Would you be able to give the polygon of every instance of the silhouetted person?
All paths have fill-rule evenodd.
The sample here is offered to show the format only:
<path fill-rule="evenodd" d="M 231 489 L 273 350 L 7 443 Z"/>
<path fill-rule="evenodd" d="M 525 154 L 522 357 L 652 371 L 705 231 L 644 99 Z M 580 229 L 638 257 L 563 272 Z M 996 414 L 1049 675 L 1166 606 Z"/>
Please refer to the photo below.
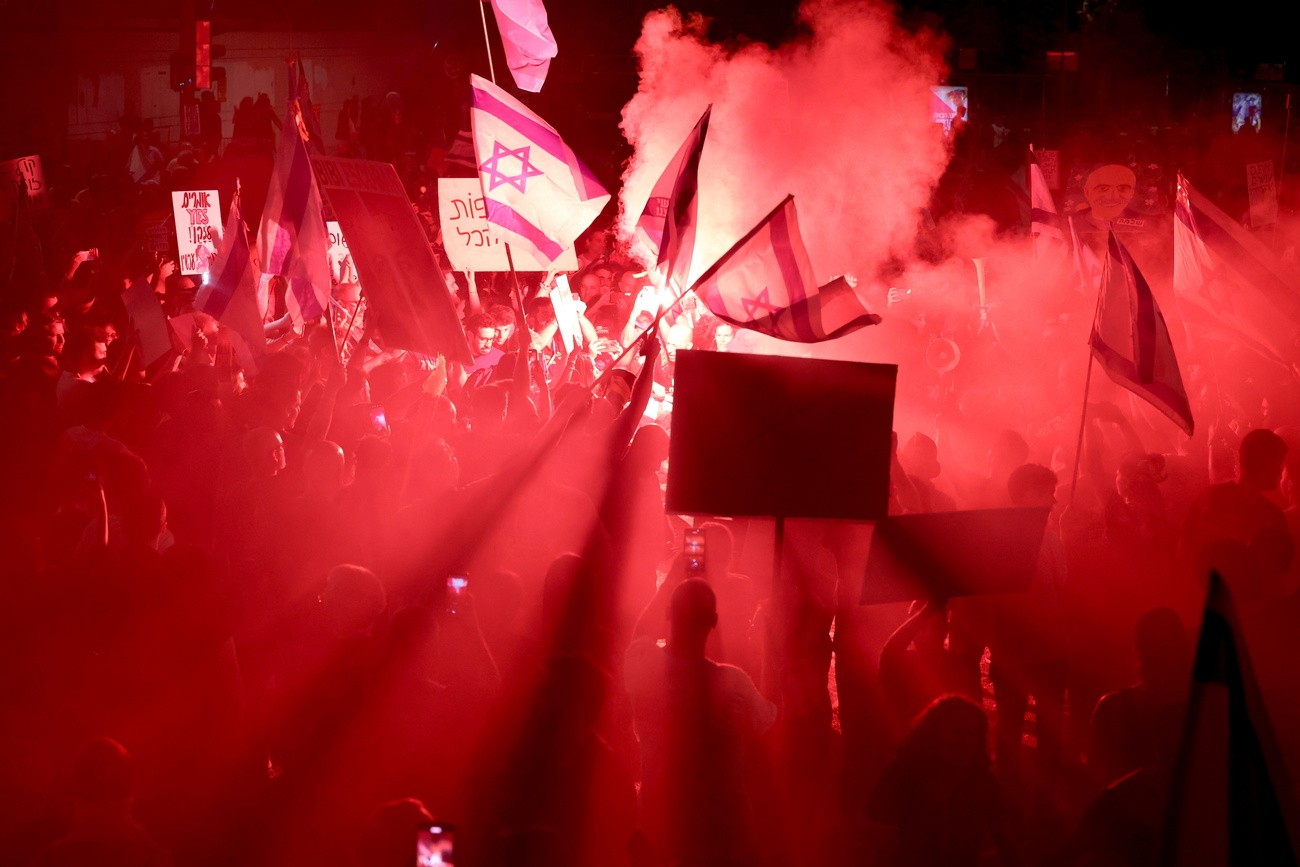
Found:
<path fill-rule="evenodd" d="M 960 658 L 955 650 L 944 645 L 949 633 L 946 599 L 926 601 L 891 635 L 880 654 L 879 673 L 880 683 L 899 721 L 906 725 L 940 696 L 961 692 L 968 681 L 969 660 Z"/>
<path fill-rule="evenodd" d="M 1030 695 L 1034 696 L 1037 743 L 1036 757 L 1041 772 L 1053 774 L 1061 757 L 1066 669 L 1065 621 L 1061 598 L 1066 578 L 1065 550 L 1060 540 L 1050 529 L 1045 531 L 1037 567 L 1029 591 L 984 598 L 977 603 L 986 614 L 989 626 L 988 641 L 991 657 L 989 676 L 994 685 L 997 708 L 997 758 L 1000 771 L 1007 780 L 1017 776 L 1024 721 Z M 1012 472 L 1006 485 L 1012 505 L 1019 507 L 1054 507 L 1057 478 L 1049 468 L 1028 463 Z"/>
<path fill-rule="evenodd" d="M 73 771 L 73 810 L 71 830 L 67 836 L 47 848 L 35 862 L 36 867 L 81 867 L 86 864 L 104 867 L 171 867 L 172 858 L 133 817 L 134 778 L 131 757 L 124 747 L 111 739 L 102 737 L 91 740 L 80 749 Z"/>
<path fill-rule="evenodd" d="M 965 697 L 949 696 L 935 701 L 918 719 L 874 789 L 868 803 L 868 817 L 893 830 L 892 843 L 881 863 L 899 867 L 959 867 L 979 864 L 988 842 L 996 843 L 1004 864 L 1019 863 L 1007 832 L 1010 808 L 992 769 L 987 750 L 988 723 L 983 710 Z"/>
<path fill-rule="evenodd" d="M 561 863 L 575 867 L 615 867 L 628 862 L 628 845 L 637 823 L 636 794 L 631 775 L 595 728 L 607 695 L 607 675 L 586 656 L 573 654 L 548 657 L 532 711 L 516 749 L 516 761 L 507 770 L 499 820 L 506 832 L 535 827 L 553 828 L 572 854 Z M 512 867 L 517 862 L 507 858 L 493 859 L 503 867 Z"/>
<path fill-rule="evenodd" d="M 658 854 L 660 863 L 693 867 L 752 864 L 754 849 L 749 805 L 745 797 L 746 744 L 770 729 L 776 718 L 776 707 L 760 695 L 748 675 L 736 667 L 716 663 L 705 657 L 705 644 L 717 621 L 715 594 L 706 581 L 690 578 L 675 590 L 670 605 L 670 638 L 662 650 L 647 636 L 634 640 L 625 657 L 625 675 L 642 752 L 642 827 Z"/>
<path fill-rule="evenodd" d="M 1184 555 L 1194 559 L 1208 544 L 1223 540 L 1233 540 L 1249 546 L 1255 543 L 1261 531 L 1270 529 L 1288 533 L 1286 518 L 1281 509 L 1263 495 L 1277 489 L 1280 480 L 1287 451 L 1285 440 L 1266 429 L 1255 429 L 1246 434 L 1240 443 L 1237 480 L 1212 486 L 1199 497 L 1190 510 L 1184 530 Z"/>
<path fill-rule="evenodd" d="M 1137 624 L 1136 641 L 1140 679 L 1136 684 L 1105 695 L 1099 701 L 1093 714 L 1087 754 L 1087 764 L 1102 784 L 1109 784 L 1139 768 L 1154 764 L 1159 754 L 1158 738 L 1176 728 L 1186 696 L 1191 660 L 1189 642 L 1183 625 L 1177 614 L 1167 607 L 1143 613 Z"/>

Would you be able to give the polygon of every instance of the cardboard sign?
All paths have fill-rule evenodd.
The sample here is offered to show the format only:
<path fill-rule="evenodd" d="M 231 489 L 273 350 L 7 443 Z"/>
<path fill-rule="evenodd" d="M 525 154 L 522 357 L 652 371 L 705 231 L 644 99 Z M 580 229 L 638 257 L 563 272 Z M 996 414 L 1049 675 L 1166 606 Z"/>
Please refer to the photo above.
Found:
<path fill-rule="evenodd" d="M 172 343 L 167 319 L 158 298 L 146 279 L 141 279 L 134 282 L 121 296 L 131 324 L 139 336 L 141 356 L 144 366 L 148 367 L 172 350 Z"/>
<path fill-rule="evenodd" d="M 557 327 L 567 352 L 572 352 L 577 338 L 580 333 L 580 326 L 578 318 L 578 310 L 566 276 L 560 274 L 556 279 L 556 284 L 549 297 L 556 316 Z"/>
<path fill-rule="evenodd" d="M 13 205 L 22 187 L 22 182 L 26 181 L 27 195 L 32 205 L 37 208 L 44 208 L 48 203 L 47 192 L 40 155 L 34 155 L 11 160 L 0 162 L 0 220 L 7 220 L 11 217 Z"/>
<path fill-rule="evenodd" d="M 940 595 L 950 597 L 1023 592 L 1030 590 L 1036 571 L 1049 511 L 1045 506 L 891 516 L 877 523 L 873 536 L 860 599 L 861 604 L 881 604 L 922 599 Z"/>
<path fill-rule="evenodd" d="M 667 513 L 873 520 L 886 517 L 889 497 L 891 437 L 897 366 L 679 349 L 676 354 L 667 491 Z"/>
<path fill-rule="evenodd" d="M 1261 162 L 1246 165 L 1251 227 L 1258 228 L 1276 222 L 1278 213 L 1277 191 L 1274 174 L 1274 164 L 1271 159 Z"/>
<path fill-rule="evenodd" d="M 327 254 L 333 278 L 339 282 L 358 282 L 356 273 L 351 261 L 351 253 L 338 221 L 330 220 L 326 224 L 329 241 L 329 248 Z M 349 279 L 345 280 L 346 275 Z"/>
<path fill-rule="evenodd" d="M 148 251 L 165 254 L 171 252 L 174 224 L 174 220 L 166 215 L 146 222 L 144 227 L 145 241 L 145 247 Z"/>
<path fill-rule="evenodd" d="M 1060 190 L 1060 150 L 1035 150 L 1034 154 L 1049 190 Z"/>
<path fill-rule="evenodd" d="M 464 271 L 509 271 L 509 265 L 504 246 L 490 231 L 481 184 L 477 178 L 440 178 L 438 182 L 439 214 L 443 245 L 454 269 Z M 539 261 L 527 251 L 511 249 L 515 268 L 522 271 L 572 271 L 578 268 L 575 248 L 570 247 L 553 263 Z"/>
<path fill-rule="evenodd" d="M 203 274 L 208 271 L 210 259 L 214 258 L 220 242 L 222 229 L 220 204 L 217 190 L 200 190 L 196 191 L 176 191 L 172 193 L 174 218 L 175 222 L 179 256 L 178 265 L 182 274 L 189 275 Z"/>
<path fill-rule="evenodd" d="M 389 164 L 371 161 L 315 156 L 311 161 L 318 183 L 347 239 L 359 280 L 365 284 L 368 303 L 387 346 L 433 355 L 444 354 L 449 361 L 468 363 L 472 360 L 454 303 L 421 223 L 394 168 Z"/>
<path fill-rule="evenodd" d="M 969 120 L 968 111 L 968 89 L 964 87 L 940 86 L 930 86 L 932 96 L 930 114 L 933 122 L 942 124 L 946 132 L 950 131 L 954 121 L 964 122 Z"/>

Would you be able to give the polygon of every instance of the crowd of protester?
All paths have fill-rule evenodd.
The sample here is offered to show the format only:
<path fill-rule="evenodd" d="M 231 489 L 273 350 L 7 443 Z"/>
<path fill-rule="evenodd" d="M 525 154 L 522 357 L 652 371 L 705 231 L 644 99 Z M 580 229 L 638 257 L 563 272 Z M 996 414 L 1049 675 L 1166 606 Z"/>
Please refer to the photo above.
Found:
<path fill-rule="evenodd" d="M 242 187 L 252 225 L 270 172 L 278 115 L 265 98 L 242 100 L 228 142 L 208 106 L 205 133 L 167 159 L 147 133 L 101 143 L 78 185 L 73 172 L 4 250 L 0 368 L 0 534 L 0 861 L 46 865 L 413 864 L 417 828 L 454 825 L 458 865 L 808 865 L 1153 864 L 1208 568 L 1223 572 L 1250 623 L 1265 686 L 1290 685 L 1300 444 L 1293 381 L 1245 374 L 1227 385 L 1191 376 L 1203 433 L 1175 448 L 1108 398 L 1092 406 L 1077 493 L 1068 450 L 1079 400 L 1001 411 L 1026 380 L 1058 378 L 1067 364 L 1050 353 L 1018 377 L 982 375 L 1004 366 L 987 328 L 890 294 L 880 337 L 912 348 L 900 381 L 901 419 L 933 418 L 966 446 L 900 424 L 891 466 L 891 514 L 1039 505 L 1053 510 L 1030 592 L 861 607 L 857 603 L 870 529 L 832 522 L 790 522 L 782 580 L 772 583 L 770 521 L 686 519 L 663 511 L 674 355 L 682 348 L 737 350 L 744 336 L 693 304 L 602 379 L 633 339 L 645 268 L 601 225 L 582 236 L 571 284 L 580 306 L 574 349 L 566 349 L 541 275 L 447 275 L 473 359 L 469 364 L 387 348 L 368 320 L 363 286 L 345 265 L 324 319 L 294 324 L 275 279 L 267 286 L 267 356 L 259 369 L 243 369 L 226 329 L 200 313 L 169 355 L 144 368 L 120 294 L 143 274 L 169 317 L 191 314 L 199 280 L 178 274 L 167 252 L 149 252 L 144 226 L 169 209 L 168 190 Z M 350 105 L 339 124 L 342 151 L 396 162 L 437 249 L 432 167 L 404 155 L 400 97 L 390 93 L 377 107 Z M 956 340 L 967 354 L 959 375 L 944 379 L 921 358 L 936 335 Z M 704 565 L 682 557 L 684 531 L 704 533 Z M 1046 310 L 1033 346 L 1049 346 L 1061 311 Z M 1276 700 L 1280 730 L 1296 711 Z"/>

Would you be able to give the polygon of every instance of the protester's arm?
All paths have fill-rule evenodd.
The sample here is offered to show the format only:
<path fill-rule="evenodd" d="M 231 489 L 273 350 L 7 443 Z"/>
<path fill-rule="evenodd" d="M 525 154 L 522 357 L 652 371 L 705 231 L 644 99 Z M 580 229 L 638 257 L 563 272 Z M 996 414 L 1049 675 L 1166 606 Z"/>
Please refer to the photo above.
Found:
<path fill-rule="evenodd" d="M 600 338 L 594 327 L 582 309 L 580 308 L 577 316 L 583 342 L 583 345 L 589 348 Z"/>
<path fill-rule="evenodd" d="M 659 340 L 647 340 L 643 346 L 644 361 L 642 369 L 636 380 L 628 403 L 615 422 L 615 441 L 620 449 L 619 457 L 629 444 L 648 405 L 653 385 L 653 373 L 659 350 Z"/>
<path fill-rule="evenodd" d="M 482 634 L 471 595 L 468 591 L 457 599 L 455 612 L 449 611 L 443 619 L 439 629 L 443 661 L 459 663 L 453 668 L 448 666 L 443 673 L 445 680 L 459 680 L 459 686 L 477 691 L 494 693 L 502 686 L 499 670 Z"/>
<path fill-rule="evenodd" d="M 65 285 L 71 282 L 80 266 L 86 262 L 98 258 L 98 249 L 94 248 L 77 252 L 73 257 L 64 275 L 63 282 Z"/>
<path fill-rule="evenodd" d="M 335 359 L 333 363 L 320 400 L 316 404 L 312 414 L 304 428 L 304 445 L 310 445 L 325 440 L 331 425 L 338 396 L 347 379 L 346 368 Z"/>
<path fill-rule="evenodd" d="M 886 669 L 895 670 L 901 664 L 902 658 L 910 644 L 925 625 L 928 619 L 943 616 L 947 600 L 929 600 L 920 609 L 901 625 L 889 638 L 881 651 L 880 660 L 881 680 Z"/>
<path fill-rule="evenodd" d="M 902 466 L 898 458 L 898 437 L 897 432 L 891 432 L 890 470 L 891 492 L 904 513 L 912 513 L 920 510 L 919 505 L 921 499 L 911 479 Z"/>
<path fill-rule="evenodd" d="M 634 637 L 647 637 L 656 641 L 667 637 L 667 628 L 669 608 L 672 595 L 685 577 L 676 560 L 667 577 L 657 590 L 654 596 L 638 617 L 634 630 Z"/>
<path fill-rule="evenodd" d="M 558 321 L 553 320 L 537 332 L 530 332 L 532 341 L 532 348 L 539 350 L 544 349 L 552 344 L 558 329 Z"/>
<path fill-rule="evenodd" d="M 482 307 L 481 301 L 478 292 L 475 278 L 473 274 L 466 274 L 467 292 L 467 302 L 470 315 L 475 314 L 481 311 Z"/>
<path fill-rule="evenodd" d="M 156 268 L 149 278 L 150 285 L 157 294 L 165 294 L 165 285 L 168 278 L 175 273 L 176 267 L 175 261 L 165 258 L 160 259 Z"/>

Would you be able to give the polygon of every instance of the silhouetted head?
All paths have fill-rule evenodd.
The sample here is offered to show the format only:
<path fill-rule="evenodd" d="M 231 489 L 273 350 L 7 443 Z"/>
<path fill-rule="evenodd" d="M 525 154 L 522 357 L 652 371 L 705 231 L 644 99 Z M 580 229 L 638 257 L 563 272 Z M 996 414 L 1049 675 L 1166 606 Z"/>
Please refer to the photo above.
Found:
<path fill-rule="evenodd" d="M 473 422 L 474 432 L 493 434 L 499 433 L 503 429 L 509 403 L 509 394 L 506 388 L 498 382 L 475 389 L 470 395 L 468 413 Z"/>
<path fill-rule="evenodd" d="M 338 493 L 344 485 L 346 464 L 344 452 L 338 444 L 326 440 L 312 444 L 305 453 L 303 459 L 303 470 L 308 491 L 312 496 L 331 496 Z"/>
<path fill-rule="evenodd" d="M 326 587 L 321 597 L 325 612 L 337 635 L 345 637 L 368 635 L 387 605 L 386 592 L 380 579 L 368 569 L 357 565 L 343 564 L 333 568 L 328 575 Z"/>
<path fill-rule="evenodd" d="M 1041 506 L 1055 506 L 1055 494 L 1058 483 L 1056 474 L 1049 468 L 1035 464 L 1024 464 L 1013 471 L 1008 478 L 1007 483 L 1008 493 L 1013 504 L 1020 507 Z"/>
<path fill-rule="evenodd" d="M 359 846 L 360 863 L 368 867 L 411 867 L 415 864 L 417 832 L 434 823 L 434 819 L 421 801 L 412 797 L 382 803 L 371 815 L 364 828 Z"/>
<path fill-rule="evenodd" d="M 459 481 L 459 472 L 458 463 L 453 449 L 445 442 L 439 439 L 427 443 L 416 450 L 409 469 L 408 488 L 414 496 L 427 496 L 445 493 L 456 488 Z"/>
<path fill-rule="evenodd" d="M 268 478 L 276 475 L 284 470 L 286 465 L 283 441 L 275 430 L 261 426 L 250 431 L 245 435 L 243 443 L 245 456 L 252 476 L 256 478 Z"/>
<path fill-rule="evenodd" d="M 718 623 L 716 596 L 710 585 L 702 579 L 687 579 L 678 586 L 671 597 L 669 616 L 670 624 L 670 646 L 677 655 L 689 657 L 703 656 L 705 642 L 709 633 Z"/>
<path fill-rule="evenodd" d="M 669 440 L 667 432 L 657 424 L 649 424 L 641 427 L 634 436 L 626 459 L 632 467 L 649 472 L 656 472 L 664 460 L 668 458 Z"/>
<path fill-rule="evenodd" d="M 911 731 L 900 748 L 900 755 L 931 766 L 951 770 L 960 770 L 977 763 L 987 763 L 988 720 L 982 708 L 964 696 L 946 696 L 936 700 L 917 718 Z"/>
<path fill-rule="evenodd" d="M 1261 491 L 1270 491 L 1276 489 L 1280 480 L 1288 446 L 1281 437 L 1267 429 L 1255 429 L 1246 434 L 1241 443 L 1239 453 L 1239 481 L 1245 486 Z"/>
<path fill-rule="evenodd" d="M 77 755 L 73 771 L 73 796 L 80 803 L 99 804 L 130 799 L 133 793 L 134 777 L 131 756 L 121 744 L 107 737 L 96 737 L 84 744 Z"/>
<path fill-rule="evenodd" d="M 921 433 L 915 433 L 899 452 L 899 460 L 907 472 L 923 480 L 933 480 L 941 473 L 937 444 L 929 437 Z"/>
<path fill-rule="evenodd" d="M 704 522 L 697 528 L 704 532 L 705 540 L 705 563 L 707 575 L 711 578 L 724 578 L 730 573 L 733 554 L 733 539 L 731 531 L 726 525 L 719 522 Z"/>
<path fill-rule="evenodd" d="M 542 597 L 542 610 L 544 622 L 551 624 L 570 622 L 575 618 L 584 623 L 594 613 L 595 595 L 595 584 L 594 577 L 586 560 L 575 553 L 565 553 L 556 557 L 551 563 L 544 578 Z"/>

